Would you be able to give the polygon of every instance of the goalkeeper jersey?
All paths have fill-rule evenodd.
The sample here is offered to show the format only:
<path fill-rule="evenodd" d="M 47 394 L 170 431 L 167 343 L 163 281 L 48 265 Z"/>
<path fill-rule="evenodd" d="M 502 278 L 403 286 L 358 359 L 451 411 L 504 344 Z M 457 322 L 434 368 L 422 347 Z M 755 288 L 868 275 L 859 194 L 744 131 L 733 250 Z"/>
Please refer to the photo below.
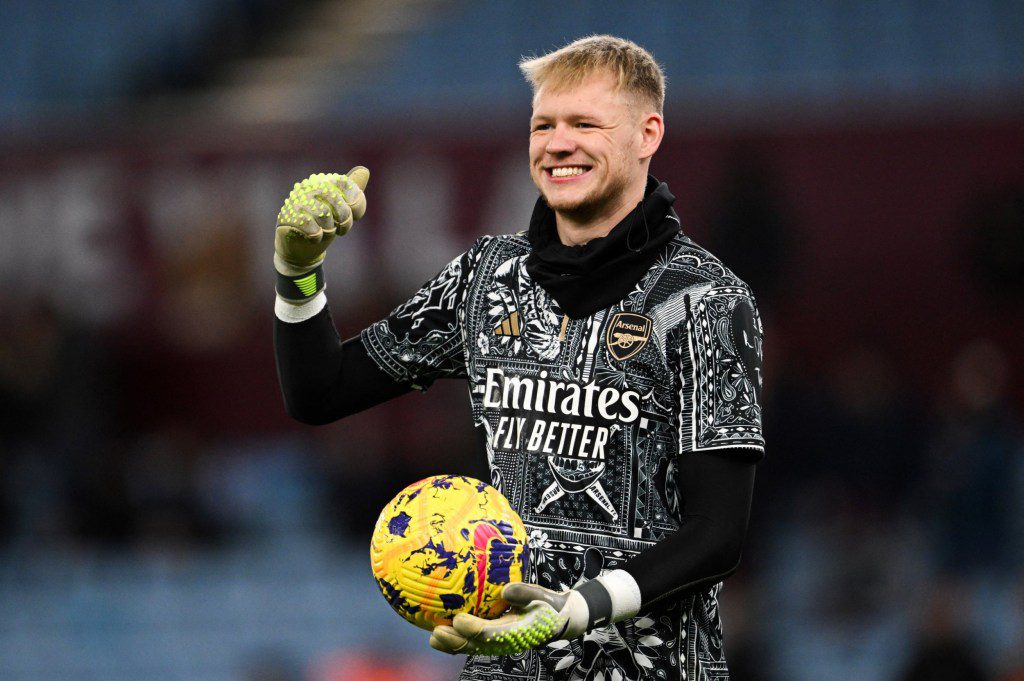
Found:
<path fill-rule="evenodd" d="M 678 230 L 678 219 L 670 208 L 663 219 L 675 221 L 675 227 L 644 273 L 617 300 L 583 316 L 569 313 L 531 275 L 528 264 L 533 248 L 526 233 L 482 238 L 388 316 L 361 332 L 362 342 L 373 361 L 396 382 L 423 390 L 438 378 L 466 378 L 474 418 L 488 462 L 492 484 L 507 497 L 529 530 L 530 581 L 560 591 L 621 566 L 680 527 L 681 511 L 676 475 L 681 457 L 740 453 L 756 461 L 763 453 L 760 400 L 762 335 L 756 306 L 748 287 L 717 259 Z M 727 679 L 717 598 L 721 583 L 701 592 L 663 599 L 637 617 L 595 630 L 574 641 L 556 641 L 518 656 L 469 657 L 461 679 Z"/>

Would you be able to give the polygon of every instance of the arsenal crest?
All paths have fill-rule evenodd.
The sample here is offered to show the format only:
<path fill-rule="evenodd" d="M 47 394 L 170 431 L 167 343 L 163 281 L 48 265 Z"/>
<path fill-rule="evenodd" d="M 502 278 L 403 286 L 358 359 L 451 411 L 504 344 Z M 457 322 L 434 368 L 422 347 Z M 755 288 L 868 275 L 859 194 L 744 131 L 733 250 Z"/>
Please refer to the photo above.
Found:
<path fill-rule="evenodd" d="M 628 312 L 618 312 L 613 315 L 607 327 L 606 336 L 606 345 L 613 358 L 619 361 L 623 361 L 635 355 L 647 344 L 652 328 L 653 323 L 650 318 L 640 314 Z"/>

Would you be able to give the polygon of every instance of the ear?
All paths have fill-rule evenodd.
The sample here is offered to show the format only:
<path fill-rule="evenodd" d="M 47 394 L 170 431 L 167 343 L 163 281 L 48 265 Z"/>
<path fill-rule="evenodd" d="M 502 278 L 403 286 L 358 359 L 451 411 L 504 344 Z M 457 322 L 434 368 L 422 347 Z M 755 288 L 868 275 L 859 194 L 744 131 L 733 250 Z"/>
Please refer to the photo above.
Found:
<path fill-rule="evenodd" d="M 653 156 L 658 149 L 664 136 L 664 124 L 663 117 L 659 114 L 655 112 L 649 112 L 644 114 L 639 126 L 638 133 L 641 137 L 640 152 L 640 160 L 646 160 Z"/>

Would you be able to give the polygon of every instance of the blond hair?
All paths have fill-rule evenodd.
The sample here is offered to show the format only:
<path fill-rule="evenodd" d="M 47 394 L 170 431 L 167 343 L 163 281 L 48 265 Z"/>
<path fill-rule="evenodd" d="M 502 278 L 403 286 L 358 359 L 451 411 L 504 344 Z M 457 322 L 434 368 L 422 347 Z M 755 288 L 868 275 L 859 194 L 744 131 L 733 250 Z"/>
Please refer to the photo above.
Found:
<path fill-rule="evenodd" d="M 616 79 L 618 90 L 623 90 L 639 101 L 649 106 L 660 115 L 663 111 L 665 92 L 665 79 L 663 71 L 648 51 L 631 41 L 608 35 L 595 35 L 579 39 L 557 50 L 538 57 L 524 58 L 519 63 L 520 69 L 531 86 L 535 96 L 542 87 L 549 85 L 558 89 L 566 89 L 578 85 L 596 72 L 604 69 Z"/>

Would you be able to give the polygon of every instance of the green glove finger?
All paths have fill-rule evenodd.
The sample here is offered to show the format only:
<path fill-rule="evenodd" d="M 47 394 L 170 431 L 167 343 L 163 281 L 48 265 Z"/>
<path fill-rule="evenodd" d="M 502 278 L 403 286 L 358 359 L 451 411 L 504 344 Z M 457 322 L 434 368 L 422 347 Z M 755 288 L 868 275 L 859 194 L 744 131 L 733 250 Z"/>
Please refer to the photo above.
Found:
<path fill-rule="evenodd" d="M 466 639 L 472 639 L 480 635 L 485 628 L 495 629 L 509 623 L 518 621 L 519 615 L 510 613 L 493 620 L 486 620 L 467 613 L 460 613 L 455 615 L 452 625 L 453 629 L 459 634 Z"/>
<path fill-rule="evenodd" d="M 502 590 L 502 598 L 515 607 L 525 608 L 533 601 L 542 601 L 547 603 L 558 612 L 564 607 L 567 595 L 533 584 L 522 582 L 512 582 L 504 586 Z"/>
<path fill-rule="evenodd" d="M 506 615 L 496 620 L 485 620 L 466 614 L 457 614 L 452 624 L 456 632 L 466 638 L 475 653 L 490 655 L 503 655 L 519 653 L 548 642 L 564 629 L 566 619 L 545 602 L 535 602 L 523 611 Z"/>
<path fill-rule="evenodd" d="M 313 198 L 313 191 L 320 182 L 319 177 L 315 175 L 295 184 L 279 212 L 277 220 L 277 225 L 286 225 L 295 227 L 311 236 L 317 234 L 321 228 L 316 222 L 315 217 L 326 215 L 327 208 Z"/>
<path fill-rule="evenodd" d="M 430 646 L 436 650 L 449 654 L 456 654 L 462 652 L 466 652 L 470 642 L 460 635 L 450 626 L 439 625 L 432 630 L 430 640 Z"/>
<path fill-rule="evenodd" d="M 316 216 L 318 224 L 325 230 L 342 236 L 349 231 L 353 222 L 353 216 L 343 189 L 345 178 L 336 174 L 332 174 L 314 188 L 313 193 L 316 203 L 324 208 Z"/>
<path fill-rule="evenodd" d="M 356 184 L 360 191 L 365 191 L 370 175 L 370 171 L 365 167 L 360 165 L 352 168 L 346 175 Z"/>
<path fill-rule="evenodd" d="M 314 197 L 328 207 L 334 220 L 334 226 L 339 236 L 346 234 L 351 228 L 353 221 L 362 218 L 366 211 L 366 199 L 362 189 L 368 180 L 369 171 L 361 167 L 357 167 L 351 171 L 357 173 L 355 178 L 335 173 L 324 175 L 322 181 L 312 189 Z"/>
<path fill-rule="evenodd" d="M 310 217 L 324 227 L 324 218 L 331 214 L 335 223 L 344 222 L 348 213 L 353 212 L 358 213 L 357 220 L 365 213 L 366 201 L 357 180 L 365 184 L 368 178 L 368 171 L 358 166 L 356 179 L 335 173 L 319 173 L 295 184 L 278 215 L 278 223 L 292 225 L 310 231 L 308 223 Z"/>
<path fill-rule="evenodd" d="M 340 185 L 344 195 L 345 201 L 351 209 L 354 221 L 362 218 L 366 211 L 366 200 L 364 191 L 369 179 L 369 170 L 362 166 L 356 166 L 345 175 L 341 177 L 342 181 Z"/>

